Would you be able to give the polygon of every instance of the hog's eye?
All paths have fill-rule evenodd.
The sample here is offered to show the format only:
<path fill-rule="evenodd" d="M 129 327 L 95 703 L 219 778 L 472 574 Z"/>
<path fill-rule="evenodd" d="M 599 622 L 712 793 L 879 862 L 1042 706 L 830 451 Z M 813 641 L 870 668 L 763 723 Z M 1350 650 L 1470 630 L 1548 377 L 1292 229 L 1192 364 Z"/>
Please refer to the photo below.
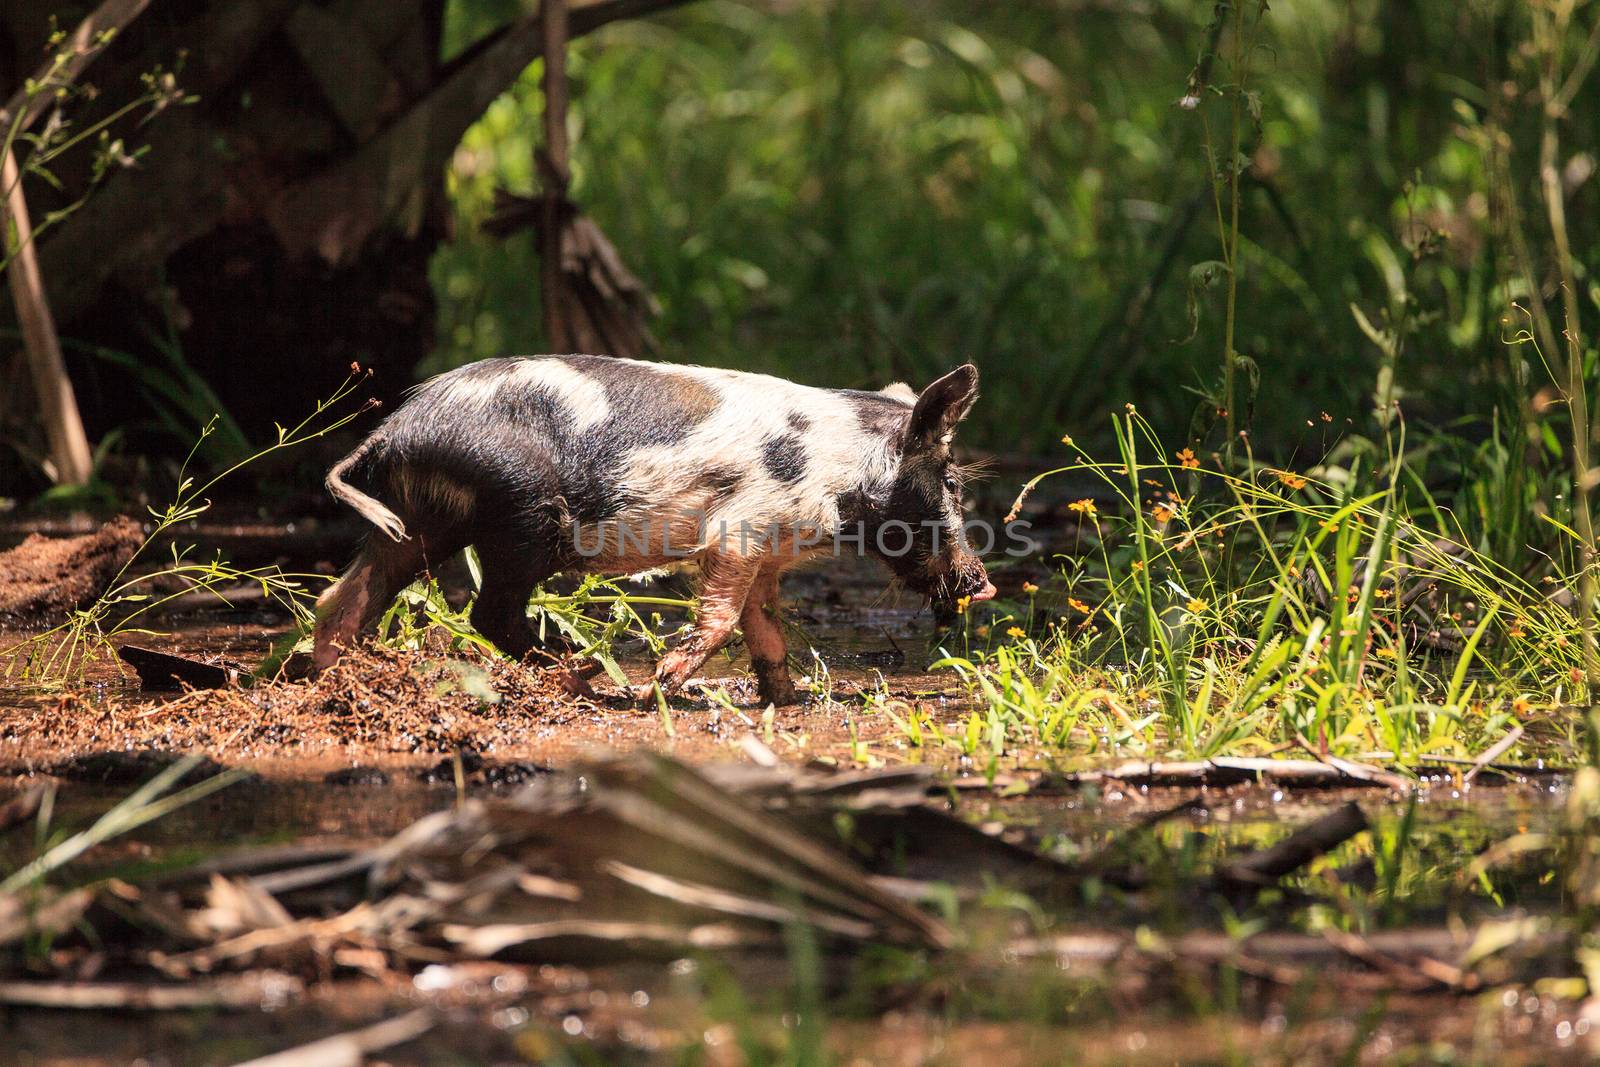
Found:
<path fill-rule="evenodd" d="M 959 490 L 959 483 L 954 474 L 946 473 L 943 478 L 943 485 L 946 490 L 952 493 L 957 493 Z"/>

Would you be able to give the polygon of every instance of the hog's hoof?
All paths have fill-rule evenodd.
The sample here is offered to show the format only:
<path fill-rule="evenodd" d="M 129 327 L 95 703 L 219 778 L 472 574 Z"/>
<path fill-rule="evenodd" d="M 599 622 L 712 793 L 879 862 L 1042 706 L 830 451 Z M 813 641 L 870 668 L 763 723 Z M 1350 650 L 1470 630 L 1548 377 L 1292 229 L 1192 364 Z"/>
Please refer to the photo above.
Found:
<path fill-rule="evenodd" d="M 631 695 L 634 703 L 642 711 L 654 712 L 658 710 L 658 687 L 660 694 L 660 698 L 667 698 L 672 696 L 675 691 L 673 688 L 659 687 L 657 682 L 652 681 L 632 688 Z"/>
<path fill-rule="evenodd" d="M 562 690 L 567 696 L 594 701 L 600 699 L 587 678 L 577 671 L 568 670 L 562 672 L 559 679 Z"/>
<path fill-rule="evenodd" d="M 805 703 L 805 697 L 790 683 L 785 687 L 773 688 L 762 686 L 758 688 L 759 701 L 762 706 L 790 707 Z"/>
<path fill-rule="evenodd" d="M 756 674 L 759 699 L 762 706 L 774 705 L 780 708 L 804 703 L 804 698 L 793 684 L 785 664 L 775 662 L 770 664 L 758 660 L 753 665 Z"/>
<path fill-rule="evenodd" d="M 600 699 L 589 681 L 603 670 L 603 665 L 597 661 L 570 656 L 559 662 L 558 680 L 564 693 L 569 696 L 595 701 Z"/>

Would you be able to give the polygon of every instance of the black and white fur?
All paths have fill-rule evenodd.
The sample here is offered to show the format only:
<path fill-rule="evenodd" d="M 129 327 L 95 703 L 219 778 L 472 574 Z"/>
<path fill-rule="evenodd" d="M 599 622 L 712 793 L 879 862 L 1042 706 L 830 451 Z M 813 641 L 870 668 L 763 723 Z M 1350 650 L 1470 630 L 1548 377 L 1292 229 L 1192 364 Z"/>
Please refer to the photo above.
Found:
<path fill-rule="evenodd" d="M 482 588 L 472 611 L 473 624 L 505 653 L 521 658 L 535 646 L 525 609 L 533 587 L 561 570 L 627 574 L 691 558 L 703 576 L 698 620 L 692 634 L 662 659 L 655 674 L 664 691 L 673 692 L 741 627 L 751 653 L 764 702 L 794 703 L 777 616 L 778 575 L 833 546 L 831 531 L 860 523 L 871 551 L 884 524 L 898 519 L 917 533 L 907 552 L 898 529 L 884 562 L 911 587 L 943 601 L 993 596 L 986 572 L 963 538 L 959 475 L 949 451 L 952 434 L 976 397 L 977 370 L 964 364 L 917 395 L 901 384 L 876 392 L 814 388 L 759 374 L 581 355 L 486 360 L 428 380 L 358 448 L 330 471 L 327 488 L 376 527 L 356 561 L 318 601 L 314 667 L 324 669 L 422 572 L 474 544 L 483 568 Z M 778 537 L 741 538 L 739 530 L 777 531 Z"/>

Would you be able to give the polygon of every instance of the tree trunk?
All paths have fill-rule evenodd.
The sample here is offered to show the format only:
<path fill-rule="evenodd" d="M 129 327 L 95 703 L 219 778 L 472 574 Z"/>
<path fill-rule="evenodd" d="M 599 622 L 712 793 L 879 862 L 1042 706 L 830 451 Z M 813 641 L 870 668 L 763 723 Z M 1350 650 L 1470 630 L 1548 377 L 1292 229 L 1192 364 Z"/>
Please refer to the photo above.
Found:
<path fill-rule="evenodd" d="M 141 74 L 187 55 L 178 83 L 199 99 L 113 131 L 148 150 L 132 168 L 117 172 L 40 244 L 39 255 L 90 434 L 128 425 L 135 446 L 173 448 L 211 414 L 215 396 L 252 441 L 271 438 L 274 423 L 301 418 L 357 361 L 378 371 L 372 385 L 380 399 L 396 400 L 434 343 L 434 303 L 427 272 L 431 254 L 449 230 L 442 178 L 462 133 L 542 52 L 542 27 L 536 14 L 503 26 L 450 60 L 440 57 L 443 0 L 169 0 L 116 38 L 86 74 L 98 95 L 70 105 L 66 115 L 80 127 L 139 95 Z M 17 86 L 39 57 L 58 0 L 17 0 L 0 10 L 0 90 Z M 683 0 L 602 0 L 570 8 L 568 33 L 575 38 L 613 20 L 670 7 Z M 55 171 L 65 191 L 30 182 L 27 193 L 38 215 L 71 202 L 88 185 L 90 155 L 83 153 Z M 136 372 L 87 351 L 89 344 L 135 356 Z M 159 439 L 136 437 L 151 422 L 152 406 L 166 420 Z M 29 487 L 0 483 L 0 494 Z M 23 465 L 0 461 L 7 475 Z"/>

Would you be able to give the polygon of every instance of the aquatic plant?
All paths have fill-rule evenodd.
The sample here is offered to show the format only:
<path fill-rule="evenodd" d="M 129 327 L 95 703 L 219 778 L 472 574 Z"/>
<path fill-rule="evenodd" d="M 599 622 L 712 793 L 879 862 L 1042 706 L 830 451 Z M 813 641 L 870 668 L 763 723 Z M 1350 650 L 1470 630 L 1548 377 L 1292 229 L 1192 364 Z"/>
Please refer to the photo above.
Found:
<path fill-rule="evenodd" d="M 173 499 L 162 508 L 150 507 L 151 530 L 92 604 L 74 611 L 63 622 L 0 651 L 6 678 L 42 688 L 60 688 L 82 679 L 86 667 L 97 658 L 114 655 L 113 637 L 153 633 L 143 623 L 177 598 L 196 592 L 211 593 L 224 603 L 223 589 L 241 584 L 256 585 L 266 599 L 290 613 L 302 630 L 310 626 L 313 598 L 307 583 L 324 580 L 321 576 L 287 573 L 275 566 L 240 569 L 217 555 L 208 560 L 197 559 L 195 546 L 182 544 L 170 534 L 204 515 L 212 507 L 211 493 L 219 484 L 266 457 L 327 436 L 356 419 L 369 405 L 352 406 L 348 402 L 369 374 L 353 364 L 344 382 L 306 417 L 291 427 L 278 426 L 275 442 L 204 478 L 190 473 L 191 463 L 217 425 L 215 418 L 205 425 L 180 469 L 178 487 Z M 136 567 L 165 541 L 170 549 L 170 559 L 152 570 Z"/>

